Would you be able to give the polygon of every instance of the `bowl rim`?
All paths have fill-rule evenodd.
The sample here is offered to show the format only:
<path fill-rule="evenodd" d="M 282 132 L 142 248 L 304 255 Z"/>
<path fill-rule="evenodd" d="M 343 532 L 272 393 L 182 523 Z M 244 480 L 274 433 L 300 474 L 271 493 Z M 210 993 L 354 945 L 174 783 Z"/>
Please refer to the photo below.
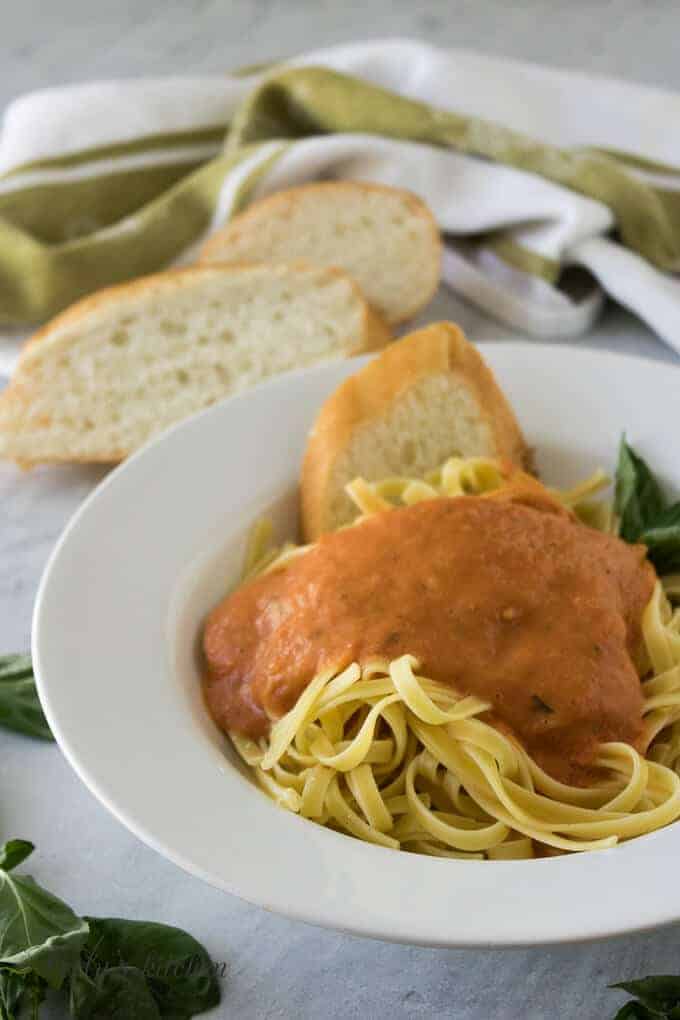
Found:
<path fill-rule="evenodd" d="M 177 440 L 244 413 L 264 399 L 275 403 L 281 395 L 305 389 L 313 381 L 332 379 L 333 385 L 371 358 L 366 356 L 346 362 L 326 364 L 284 375 L 203 411 L 171 427 L 113 470 L 82 503 L 68 523 L 49 558 L 38 589 L 33 617 L 32 650 L 36 681 L 45 713 L 59 746 L 76 773 L 108 810 L 141 840 L 185 870 L 216 887 L 291 918 L 385 940 L 436 946 L 525 946 L 591 940 L 654 928 L 680 919 L 680 889 L 674 898 L 668 884 L 655 896 L 652 910 L 617 903 L 613 909 L 610 893 L 637 877 L 657 888 L 660 876 L 649 864 L 676 857 L 680 844 L 680 825 L 645 836 L 610 851 L 527 861 L 462 862 L 419 857 L 365 844 L 286 813 L 265 801 L 271 813 L 271 828 L 282 831 L 293 822 L 298 832 L 286 838 L 305 855 L 304 847 L 329 859 L 332 870 L 341 858 L 346 859 L 345 876 L 350 867 L 358 866 L 363 916 L 343 910 L 337 893 L 323 903 L 299 891 L 297 901 L 292 903 L 286 881 L 260 889 L 256 881 L 219 874 L 197 861 L 194 855 L 173 845 L 122 803 L 119 795 L 84 758 L 63 711 L 45 637 L 53 607 L 53 587 L 84 522 L 114 496 L 122 478 L 127 478 L 169 449 Z M 428 897 L 445 876 L 455 887 L 462 882 L 452 872 L 462 869 L 486 869 L 489 882 L 473 879 L 482 892 L 479 906 L 494 915 L 494 897 L 503 899 L 511 879 L 529 889 L 525 910 L 535 918 L 530 930 L 524 917 L 513 933 L 492 923 L 448 932 L 439 919 L 409 919 L 399 906 L 387 909 L 384 902 L 371 902 L 371 872 L 395 872 L 398 883 L 420 881 L 412 866 L 415 861 L 428 875 Z M 480 349 L 500 375 L 512 362 L 529 358 L 533 365 L 562 365 L 587 377 L 589 372 L 647 375 L 654 386 L 660 376 L 676 375 L 674 385 L 680 384 L 680 368 L 634 356 L 574 347 L 510 341 L 481 344 Z M 550 895 L 549 910 L 536 908 L 531 887 Z M 575 910 L 575 887 L 580 885 L 579 908 Z M 560 923 L 554 923 L 554 911 L 560 913 Z M 580 879 L 590 873 L 585 889 Z M 529 873 L 537 880 L 526 883 Z M 350 904 L 356 908 L 356 894 Z"/>

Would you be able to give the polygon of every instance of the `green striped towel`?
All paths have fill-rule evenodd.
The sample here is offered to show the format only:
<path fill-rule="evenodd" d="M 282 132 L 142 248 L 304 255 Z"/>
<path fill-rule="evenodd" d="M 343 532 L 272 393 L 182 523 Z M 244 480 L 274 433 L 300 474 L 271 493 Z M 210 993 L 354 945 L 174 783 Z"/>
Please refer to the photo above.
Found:
<path fill-rule="evenodd" d="M 668 129 L 680 117 L 680 97 L 657 89 L 435 48 L 414 41 L 388 40 L 337 47 L 245 74 L 196 78 L 180 77 L 93 83 L 34 93 L 16 100 L 7 110 L 0 145 L 0 368 L 9 369 L 19 347 L 15 338 L 94 289 L 192 259 L 204 238 L 254 198 L 307 180 L 322 177 L 361 178 L 410 188 L 429 202 L 446 237 L 443 273 L 446 285 L 497 318 L 533 336 L 560 339 L 576 335 L 593 324 L 606 294 L 632 309 L 675 349 L 680 345 L 680 168 L 680 133 Z"/>

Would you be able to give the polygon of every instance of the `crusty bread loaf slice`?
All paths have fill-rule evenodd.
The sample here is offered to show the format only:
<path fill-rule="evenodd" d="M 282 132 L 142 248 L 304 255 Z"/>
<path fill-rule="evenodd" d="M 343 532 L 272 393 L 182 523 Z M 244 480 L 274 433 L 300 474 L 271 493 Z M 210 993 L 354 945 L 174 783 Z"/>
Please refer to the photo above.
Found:
<path fill-rule="evenodd" d="M 310 434 L 304 458 L 301 481 L 302 514 L 305 539 L 309 541 L 352 520 L 357 513 L 345 491 L 346 484 L 358 475 L 371 481 L 397 475 L 420 478 L 452 455 L 500 457 L 521 465 L 527 464 L 528 452 L 519 424 L 490 370 L 475 347 L 469 344 L 458 327 L 447 322 L 428 326 L 397 341 L 343 383 L 323 405 Z"/>
<path fill-rule="evenodd" d="M 201 262 L 279 261 L 302 258 L 316 264 L 338 266 L 354 277 L 373 306 L 393 325 L 409 319 L 428 303 L 437 288 L 440 276 L 441 244 L 438 228 L 428 207 L 414 195 L 406 191 L 359 182 L 345 181 L 315 182 L 276 193 L 254 203 L 210 239 L 202 251 Z"/>
<path fill-rule="evenodd" d="M 9 386 L 0 396 L 0 455 L 27 466 L 38 462 L 81 461 L 118 462 L 156 433 L 196 411 L 281 372 L 376 349 L 389 340 L 389 330 L 369 306 L 353 280 L 339 270 L 282 264 L 247 266 L 205 266 L 165 272 L 104 290 L 75 304 L 42 329 L 25 348 Z"/>

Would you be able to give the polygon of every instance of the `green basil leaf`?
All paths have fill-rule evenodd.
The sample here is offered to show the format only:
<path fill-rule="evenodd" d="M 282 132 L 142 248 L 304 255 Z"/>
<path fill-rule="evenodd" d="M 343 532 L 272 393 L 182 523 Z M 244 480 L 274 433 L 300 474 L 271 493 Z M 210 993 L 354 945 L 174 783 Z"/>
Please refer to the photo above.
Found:
<path fill-rule="evenodd" d="M 91 976 L 80 967 L 75 969 L 70 980 L 69 1008 L 74 1020 L 132 1020 L 160 1020 L 161 1016 L 143 973 L 138 968 L 127 966 L 118 966 L 100 971 Z"/>
<path fill-rule="evenodd" d="M 15 1020 L 25 1011 L 23 1002 L 26 989 L 24 976 L 19 972 L 11 968 L 0 968 L 0 1020 Z"/>
<path fill-rule="evenodd" d="M 680 1006 L 680 976 L 658 975 L 621 983 L 611 986 L 626 991 L 637 999 L 652 1012 L 657 1011 L 658 1015 L 665 1016 L 675 1007 Z"/>
<path fill-rule="evenodd" d="M 25 655 L 0 656 L 0 725 L 34 737 L 50 740 L 54 740 L 42 710 L 35 685 L 30 656 Z"/>
<path fill-rule="evenodd" d="M 163 1020 L 185 1020 L 218 1004 L 220 1000 L 220 992 L 214 966 L 205 950 L 192 936 L 177 928 L 157 923 L 110 918 L 92 918 L 87 919 L 90 932 L 83 954 L 84 966 L 88 970 L 124 965 L 137 968 L 144 974 Z"/>
<path fill-rule="evenodd" d="M 654 476 L 642 458 L 638 456 L 622 437 L 616 474 L 615 499 L 614 508 L 620 520 L 620 536 L 628 542 L 636 542 L 641 534 L 663 510 L 665 503 L 663 493 Z"/>
<path fill-rule="evenodd" d="M 636 1001 L 628 1001 L 617 1013 L 614 1020 L 659 1020 L 660 1014 L 652 1012 L 640 1003 Z"/>
<path fill-rule="evenodd" d="M 648 527 L 640 534 L 639 541 L 647 545 L 649 558 L 654 564 L 660 575 L 680 569 L 680 501 L 668 507 L 658 515 Z"/>
<path fill-rule="evenodd" d="M 45 982 L 31 971 L 20 971 L 13 968 L 0 968 L 0 1020 L 37 1020 L 40 1006 L 45 997 Z"/>
<path fill-rule="evenodd" d="M 76 915 L 65 903 L 42 888 L 32 878 L 0 871 L 0 967 L 7 965 L 21 969 L 31 969 L 53 987 L 59 987 L 76 962 L 88 933 L 87 923 Z"/>
<path fill-rule="evenodd" d="M 22 840 L 11 840 L 0 847 L 0 869 L 8 872 L 18 865 L 30 855 L 34 849 L 34 845 L 28 841 Z"/>

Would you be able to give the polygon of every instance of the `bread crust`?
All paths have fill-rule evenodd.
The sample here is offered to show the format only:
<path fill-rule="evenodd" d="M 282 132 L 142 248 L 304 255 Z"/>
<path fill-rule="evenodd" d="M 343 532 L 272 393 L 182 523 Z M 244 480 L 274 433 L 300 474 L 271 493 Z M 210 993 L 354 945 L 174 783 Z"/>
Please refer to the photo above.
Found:
<path fill-rule="evenodd" d="M 326 530 L 329 480 L 337 457 L 347 448 L 356 427 L 381 418 L 392 404 L 410 387 L 425 376 L 450 373 L 459 377 L 473 390 L 486 417 L 497 447 L 497 456 L 525 468 L 530 464 L 529 451 L 514 413 L 489 368 L 476 348 L 466 340 L 461 330 L 453 323 L 441 322 L 425 327 L 397 341 L 338 387 L 321 408 L 308 439 L 301 472 L 301 497 L 303 532 L 306 541 L 311 542 Z"/>
<path fill-rule="evenodd" d="M 81 318 L 105 305 L 123 300 L 140 292 L 162 292 L 166 286 L 181 285 L 197 277 L 229 275 L 268 267 L 273 271 L 312 271 L 332 277 L 344 278 L 350 285 L 354 293 L 365 305 L 365 321 L 368 333 L 374 336 L 373 345 L 378 334 L 384 337 L 385 344 L 391 337 L 392 333 L 387 323 L 366 301 L 364 294 L 354 279 L 341 268 L 317 266 L 304 260 L 298 259 L 273 263 L 251 262 L 198 264 L 184 267 L 175 267 L 102 288 L 73 303 L 42 326 L 25 342 L 20 354 L 17 369 L 21 366 L 27 352 L 35 345 L 63 327 L 73 325 Z M 373 350 L 376 346 L 364 345 L 357 352 Z"/>
<path fill-rule="evenodd" d="M 290 216 L 295 205 L 312 193 L 321 195 L 329 202 L 341 204 L 344 196 L 350 193 L 376 193 L 399 197 L 406 206 L 410 214 L 426 223 L 431 237 L 433 264 L 436 268 L 431 286 L 398 317 L 389 321 L 393 326 L 410 319 L 429 303 L 438 288 L 443 244 L 439 228 L 429 207 L 415 194 L 407 190 L 365 181 L 332 180 L 313 182 L 280 190 L 255 201 L 209 238 L 199 253 L 199 263 L 216 264 L 223 249 L 244 231 L 256 229 L 259 222 L 274 217 L 284 219 Z"/>
<path fill-rule="evenodd" d="M 141 293 L 162 295 L 169 289 L 190 285 L 197 278 L 232 276 L 250 271 L 255 268 L 282 275 L 288 272 L 314 272 L 320 280 L 343 279 L 362 305 L 362 341 L 348 352 L 349 357 L 378 350 L 391 340 L 392 333 L 386 322 L 368 303 L 356 282 L 345 272 L 334 267 L 318 267 L 300 260 L 269 265 L 264 263 L 245 263 L 200 265 L 170 269 L 102 289 L 78 301 L 60 313 L 33 335 L 24 346 L 10 382 L 0 395 L 0 450 L 3 437 L 9 441 L 12 435 L 21 432 L 22 411 L 31 403 L 34 381 L 31 370 L 31 360 L 37 349 L 64 328 L 86 325 L 88 316 L 110 306 L 119 306 L 123 314 L 127 300 Z M 86 457 L 66 453 L 48 456 L 27 457 L 25 453 L 17 457 L 3 451 L 0 455 L 26 469 L 39 463 L 118 463 L 134 451 L 120 448 L 108 449 L 103 448 Z"/>

